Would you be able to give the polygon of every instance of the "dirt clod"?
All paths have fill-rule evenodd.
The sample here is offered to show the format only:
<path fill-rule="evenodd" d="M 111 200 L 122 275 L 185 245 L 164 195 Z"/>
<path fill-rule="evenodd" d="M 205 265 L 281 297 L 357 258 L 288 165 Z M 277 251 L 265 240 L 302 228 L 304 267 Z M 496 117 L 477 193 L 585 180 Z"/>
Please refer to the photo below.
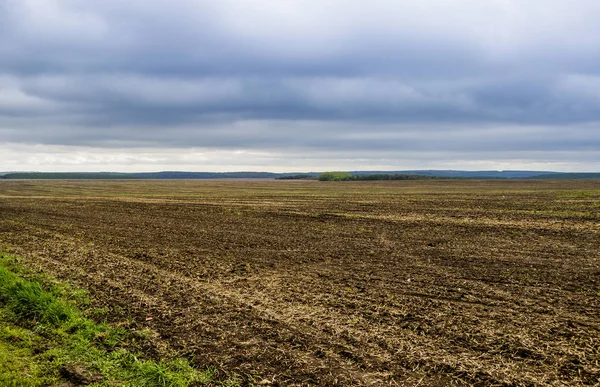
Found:
<path fill-rule="evenodd" d="M 68 363 L 63 365 L 60 369 L 60 375 L 69 382 L 76 386 L 81 385 L 87 385 L 98 382 L 102 380 L 102 376 L 99 374 L 92 373 L 82 366 L 77 364 L 72 363 Z"/>

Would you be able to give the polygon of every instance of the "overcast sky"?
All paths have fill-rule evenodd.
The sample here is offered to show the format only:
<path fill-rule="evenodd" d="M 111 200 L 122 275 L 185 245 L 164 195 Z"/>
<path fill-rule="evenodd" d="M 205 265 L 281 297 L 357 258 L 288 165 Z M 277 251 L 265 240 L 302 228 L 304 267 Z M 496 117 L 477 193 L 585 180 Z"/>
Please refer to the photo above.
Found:
<path fill-rule="evenodd" d="M 416 1 L 390 0 L 157 0 L 0 0 L 0 170 L 79 171 L 141 171 L 174 170 L 213 171 L 256 170 L 283 171 L 382 169 L 526 169 L 570 171 L 600 171 L 600 4 L 599 0 L 438 0 Z"/>

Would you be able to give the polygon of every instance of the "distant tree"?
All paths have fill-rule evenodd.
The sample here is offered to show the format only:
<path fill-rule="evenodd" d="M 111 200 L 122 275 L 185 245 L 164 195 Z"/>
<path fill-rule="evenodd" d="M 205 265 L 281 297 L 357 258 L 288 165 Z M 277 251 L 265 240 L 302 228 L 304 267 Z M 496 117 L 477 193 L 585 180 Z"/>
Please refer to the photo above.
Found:
<path fill-rule="evenodd" d="M 277 177 L 274 179 L 281 180 L 316 180 L 317 176 L 316 175 L 308 174 L 297 174 L 295 175 L 288 175 Z"/>
<path fill-rule="evenodd" d="M 322 181 L 343 181 L 354 180 L 355 178 L 353 175 L 347 172 L 324 172 L 319 175 L 319 180 Z"/>
<path fill-rule="evenodd" d="M 355 176 L 356 180 L 426 180 L 435 179 L 435 177 L 431 176 L 420 175 L 410 174 L 374 174 L 370 175 L 365 175 Z"/>
<path fill-rule="evenodd" d="M 325 172 L 320 174 L 318 179 L 321 181 L 363 181 L 386 180 L 424 180 L 437 179 L 433 176 L 429 176 L 410 174 L 382 174 L 360 175 L 354 175 L 350 173 L 346 172 Z"/>

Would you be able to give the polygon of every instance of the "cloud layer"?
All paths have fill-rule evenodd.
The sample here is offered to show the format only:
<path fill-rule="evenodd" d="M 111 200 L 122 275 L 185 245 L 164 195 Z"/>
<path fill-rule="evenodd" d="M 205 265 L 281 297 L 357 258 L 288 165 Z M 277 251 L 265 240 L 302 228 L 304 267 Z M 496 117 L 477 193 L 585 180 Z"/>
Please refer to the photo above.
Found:
<path fill-rule="evenodd" d="M 323 160 L 320 155 L 328 153 L 350 169 L 358 165 L 382 166 L 380 155 L 395 152 L 411 153 L 411 159 L 391 157 L 389 168 L 442 165 L 461 159 L 463 169 L 477 163 L 522 166 L 557 163 L 559 169 L 600 169 L 600 151 L 600 3 L 590 0 L 568 1 L 434 0 L 428 2 L 312 0 L 285 2 L 275 0 L 153 1 L 0 0 L 0 142 L 6 150 L 24 146 L 33 155 L 44 145 L 49 153 L 53 147 L 70 147 L 59 165 L 67 165 L 77 152 L 109 155 L 117 149 L 135 158 L 143 149 L 168 155 L 164 164 L 190 168 L 213 164 L 220 152 L 281 155 L 255 161 L 262 170 L 284 165 L 320 167 L 309 160 Z M 196 148 L 215 157 L 187 165 L 177 154 L 194 154 Z M 84 162 L 79 168 L 96 168 L 97 164 Z M 138 168 L 154 163 L 140 158 Z M 11 168 L 6 161 L 0 169 Z"/>

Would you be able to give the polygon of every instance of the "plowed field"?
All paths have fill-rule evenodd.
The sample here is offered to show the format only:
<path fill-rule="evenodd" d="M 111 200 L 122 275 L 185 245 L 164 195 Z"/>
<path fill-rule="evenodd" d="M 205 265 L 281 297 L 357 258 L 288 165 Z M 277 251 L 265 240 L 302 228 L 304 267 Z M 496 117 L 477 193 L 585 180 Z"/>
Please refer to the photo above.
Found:
<path fill-rule="evenodd" d="M 181 352 L 199 364 L 216 366 L 226 373 L 238 373 L 248 382 L 278 385 L 530 385 L 594 385 L 600 383 L 600 181 L 482 181 L 430 181 L 364 182 L 268 181 L 0 181 L 0 249 L 19 254 L 26 264 L 88 288 L 97 306 L 107 308 L 109 319 L 131 319 L 159 333 L 159 344 Z"/>

